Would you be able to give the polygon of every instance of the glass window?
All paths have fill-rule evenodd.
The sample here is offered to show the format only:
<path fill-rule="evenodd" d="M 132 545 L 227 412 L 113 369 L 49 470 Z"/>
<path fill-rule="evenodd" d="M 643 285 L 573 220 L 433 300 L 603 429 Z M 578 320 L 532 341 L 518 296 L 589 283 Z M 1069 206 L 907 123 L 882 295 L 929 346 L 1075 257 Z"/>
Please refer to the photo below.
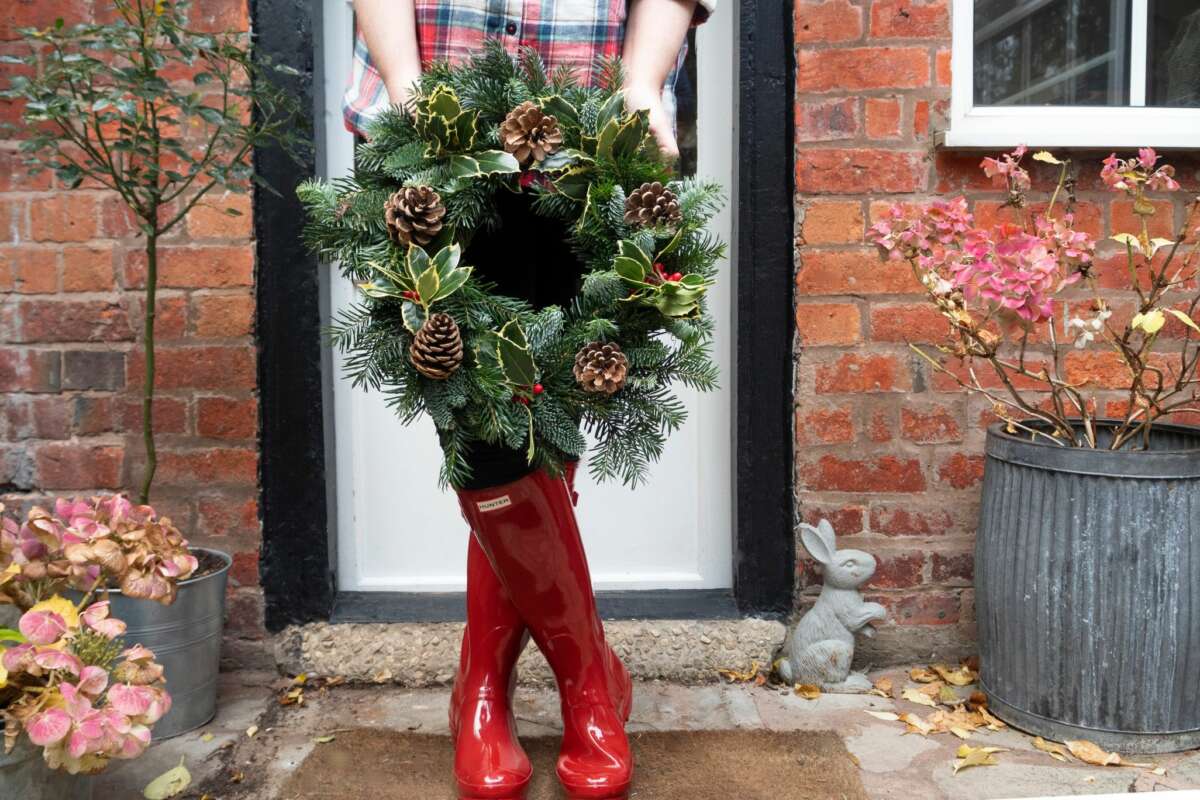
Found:
<path fill-rule="evenodd" d="M 1200 11 L 1195 0 L 1058 0 L 974 0 L 974 103 L 981 106 L 1200 106 Z"/>

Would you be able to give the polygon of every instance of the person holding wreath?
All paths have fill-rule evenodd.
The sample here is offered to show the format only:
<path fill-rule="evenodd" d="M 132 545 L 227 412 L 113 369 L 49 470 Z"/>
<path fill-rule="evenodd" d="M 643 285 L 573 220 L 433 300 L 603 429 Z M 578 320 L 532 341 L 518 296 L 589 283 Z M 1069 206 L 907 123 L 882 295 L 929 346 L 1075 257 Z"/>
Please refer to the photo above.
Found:
<path fill-rule="evenodd" d="M 606 641 L 573 508 L 573 461 L 558 477 L 531 465 L 525 453 L 480 440 L 469 448 L 470 480 L 456 488 L 462 510 L 473 531 L 468 550 L 467 624 L 450 707 L 450 724 L 455 743 L 454 771 L 460 797 L 471 800 L 524 799 L 533 769 L 516 736 L 512 704 L 516 662 L 530 635 L 547 657 L 560 690 L 564 732 L 556 773 L 569 798 L 626 798 L 634 767 L 624 728 L 632 703 L 632 686 L 626 669 Z M 437 61 L 460 62 L 477 54 L 488 40 L 499 40 L 513 56 L 529 47 L 551 68 L 570 66 L 586 82 L 600 59 L 623 59 L 625 104 L 630 111 L 647 110 L 651 133 L 665 159 L 677 157 L 673 88 L 683 59 L 688 28 L 709 18 L 714 0 L 354 0 L 358 30 L 353 73 L 344 104 L 346 128 L 363 136 L 370 121 L 392 105 L 405 106 L 424 68 Z M 463 259 L 504 294 L 528 301 L 534 308 L 567 304 L 577 292 L 583 268 L 559 221 L 532 213 L 526 193 L 502 192 L 497 198 L 494 225 L 476 232 Z"/>

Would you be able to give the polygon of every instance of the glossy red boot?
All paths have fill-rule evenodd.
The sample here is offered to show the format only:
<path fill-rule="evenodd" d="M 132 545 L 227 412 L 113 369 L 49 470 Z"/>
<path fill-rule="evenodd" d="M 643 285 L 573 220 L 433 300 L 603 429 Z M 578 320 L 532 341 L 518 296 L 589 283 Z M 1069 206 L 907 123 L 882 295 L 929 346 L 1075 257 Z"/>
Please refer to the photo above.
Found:
<path fill-rule="evenodd" d="M 623 720 L 628 721 L 631 715 L 633 698 L 633 686 L 628 671 L 618 655 L 612 648 L 608 647 L 610 671 L 610 687 Z M 578 506 L 580 494 L 576 491 L 575 483 L 579 461 L 566 461 L 563 465 L 563 473 L 573 505 Z"/>
<path fill-rule="evenodd" d="M 590 576 L 566 482 L 539 471 L 512 483 L 490 489 L 458 492 L 463 511 L 511 599 L 554 672 L 559 687 L 564 725 L 563 740 L 557 765 L 558 776 L 570 800 L 615 800 L 627 797 L 634 765 L 613 689 L 612 659 L 596 609 Z"/>
<path fill-rule="evenodd" d="M 461 800 L 524 800 L 532 773 L 532 767 L 516 736 L 516 725 L 512 707 L 516 676 L 515 664 L 527 640 L 526 628 L 478 543 L 472 535 L 468 553 L 467 625 L 464 632 L 459 668 L 450 702 L 450 727 L 455 746 L 454 772 Z"/>

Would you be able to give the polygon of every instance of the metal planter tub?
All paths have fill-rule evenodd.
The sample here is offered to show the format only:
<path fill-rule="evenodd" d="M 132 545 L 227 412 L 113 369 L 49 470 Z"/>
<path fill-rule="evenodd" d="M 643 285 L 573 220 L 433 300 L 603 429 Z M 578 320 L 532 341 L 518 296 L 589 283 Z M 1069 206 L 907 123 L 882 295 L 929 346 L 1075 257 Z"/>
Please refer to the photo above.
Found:
<path fill-rule="evenodd" d="M 221 643 L 224 620 L 226 583 L 231 558 L 223 552 L 193 547 L 194 553 L 206 552 L 220 561 L 220 568 L 208 574 L 181 582 L 176 600 L 168 607 L 152 601 L 125 598 L 118 590 L 110 590 L 111 613 L 129 624 L 123 639 L 128 643 L 139 643 L 152 650 L 163 667 L 172 702 L 171 710 L 153 727 L 154 740 L 169 738 L 205 725 L 215 716 Z"/>
<path fill-rule="evenodd" d="M 92 800 L 93 794 L 91 777 L 84 775 L 73 775 L 47 767 L 43 758 L 42 749 L 32 745 L 23 733 L 12 752 L 6 755 L 0 746 L 0 798 L 26 800 Z"/>
<path fill-rule="evenodd" d="M 988 431 L 983 498 L 975 561 L 975 584 L 983 683 L 992 712 L 1016 727 L 1052 740 L 1085 739 L 1124 753 L 1168 753 L 1200 746 L 1200 428 L 1164 424 L 1155 426 L 1146 451 L 1067 448 L 1005 433 L 998 424 Z M 1102 423 L 1102 439 L 1111 431 L 1111 423 Z"/>

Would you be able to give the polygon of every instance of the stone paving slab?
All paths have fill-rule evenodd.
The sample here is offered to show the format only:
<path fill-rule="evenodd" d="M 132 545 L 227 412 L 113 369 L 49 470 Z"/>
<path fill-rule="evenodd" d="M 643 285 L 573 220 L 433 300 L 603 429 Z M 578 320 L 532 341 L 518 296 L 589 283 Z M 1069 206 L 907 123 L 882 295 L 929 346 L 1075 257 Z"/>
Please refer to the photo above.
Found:
<path fill-rule="evenodd" d="M 969 744 L 1003 747 L 998 765 L 968 769 L 954 775 L 952 765 L 960 740 L 949 734 L 923 736 L 905 733 L 904 724 L 879 720 L 863 712 L 870 710 L 926 713 L 932 710 L 902 700 L 860 695 L 824 695 L 809 701 L 777 688 L 721 684 L 687 687 L 661 682 L 638 682 L 630 731 L 718 730 L 831 730 L 843 737 L 851 754 L 859 761 L 863 783 L 873 800 L 984 800 L 1200 789 L 1200 752 L 1137 758 L 1165 768 L 1163 776 L 1144 769 L 1061 764 L 1033 747 L 1031 738 L 1013 729 L 975 732 Z M 344 685 L 321 692 L 307 692 L 305 705 L 281 707 L 274 697 L 280 683 L 259 674 L 246 683 L 225 675 L 219 717 L 205 730 L 155 745 L 146 758 L 121 765 L 99 779 L 97 798 L 116 800 L 139 797 L 146 782 L 184 757 L 197 780 L 188 798 L 198 799 L 205 791 L 215 800 L 286 800 L 279 789 L 322 737 L 362 727 L 447 734 L 448 690 Z M 552 735 L 561 730 L 557 695 L 551 690 L 522 687 L 517 694 L 518 725 L 522 736 Z M 889 675 L 898 689 L 905 685 L 905 671 L 889 670 L 872 676 Z M 771 786 L 737 800 L 769 800 Z M 253 723 L 260 729 L 252 739 L 244 731 Z M 207 743 L 200 738 L 206 731 L 215 734 Z"/>

